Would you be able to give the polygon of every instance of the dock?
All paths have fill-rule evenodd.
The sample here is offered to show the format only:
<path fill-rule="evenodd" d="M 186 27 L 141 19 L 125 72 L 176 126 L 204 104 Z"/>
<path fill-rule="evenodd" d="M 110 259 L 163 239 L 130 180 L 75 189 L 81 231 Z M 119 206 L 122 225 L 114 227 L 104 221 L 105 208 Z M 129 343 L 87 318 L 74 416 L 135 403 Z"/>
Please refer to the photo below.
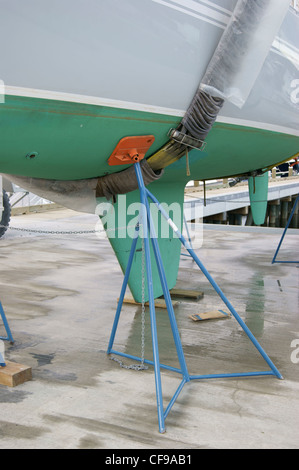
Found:
<path fill-rule="evenodd" d="M 249 195 L 247 182 L 240 183 L 231 188 L 228 183 L 216 182 L 206 186 L 205 192 L 203 185 L 187 187 L 185 193 L 184 213 L 187 221 L 199 221 L 207 223 L 237 225 L 253 225 L 251 216 Z M 299 192 L 299 174 L 293 177 L 274 179 L 269 180 L 268 205 L 265 226 L 274 227 L 285 227 L 286 222 Z M 293 228 L 299 228 L 298 211 L 291 226 Z"/>

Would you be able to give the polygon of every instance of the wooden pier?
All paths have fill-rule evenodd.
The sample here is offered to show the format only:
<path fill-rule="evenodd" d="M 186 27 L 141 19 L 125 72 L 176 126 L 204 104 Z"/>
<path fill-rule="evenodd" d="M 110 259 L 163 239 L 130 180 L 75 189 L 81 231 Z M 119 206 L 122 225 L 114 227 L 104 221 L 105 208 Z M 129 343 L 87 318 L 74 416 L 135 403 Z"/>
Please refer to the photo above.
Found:
<path fill-rule="evenodd" d="M 187 222 L 202 222 L 210 224 L 233 225 L 245 225 L 249 226 L 254 225 L 251 212 L 248 187 L 247 182 L 243 182 L 233 187 L 224 181 L 222 182 L 206 185 L 206 192 L 203 186 L 198 184 L 192 187 L 187 187 L 185 191 L 185 196 L 184 211 Z M 268 202 L 266 218 L 263 226 L 270 227 L 285 227 L 299 191 L 299 175 L 291 177 L 275 179 L 271 177 L 269 181 Z M 292 228 L 299 228 L 298 212 L 299 208 L 297 207 L 290 226 Z"/>

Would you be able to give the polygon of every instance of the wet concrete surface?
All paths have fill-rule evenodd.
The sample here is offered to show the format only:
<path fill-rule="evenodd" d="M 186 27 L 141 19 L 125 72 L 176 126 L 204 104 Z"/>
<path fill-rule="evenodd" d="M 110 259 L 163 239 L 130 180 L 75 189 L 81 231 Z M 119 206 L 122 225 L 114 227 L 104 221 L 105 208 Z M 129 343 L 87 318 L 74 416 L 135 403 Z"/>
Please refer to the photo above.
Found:
<path fill-rule="evenodd" d="M 0 446 L 7 449 L 146 449 L 299 448 L 299 350 L 299 277 L 297 264 L 270 264 L 282 233 L 274 229 L 250 231 L 214 228 L 204 228 L 203 246 L 195 251 L 283 376 L 284 380 L 271 377 L 194 381 L 186 384 L 166 420 L 166 434 L 160 434 L 158 428 L 154 375 L 152 367 L 145 371 L 135 371 L 122 368 L 107 356 L 106 352 L 123 276 L 109 243 L 94 234 L 52 234 L 17 231 L 11 228 L 1 240 L 0 261 L 1 265 L 0 298 L 15 340 L 13 345 L 5 344 L 6 359 L 33 367 L 33 380 L 12 389 L 0 385 Z M 190 314 L 225 308 L 221 300 L 191 259 L 182 256 L 177 287 L 201 290 L 205 296 L 198 301 L 180 300 L 175 313 L 190 374 L 228 373 L 269 370 L 268 366 L 233 318 L 195 323 L 189 318 Z M 49 231 L 93 231 L 97 222 L 96 217 L 65 210 L 12 217 L 11 227 Z M 126 305 L 123 309 L 114 349 L 140 356 L 141 307 Z M 177 368 L 178 364 L 166 311 L 157 308 L 160 360 Z M 180 376 L 171 371 L 162 371 L 163 396 L 165 408 L 180 383 Z M 293 231 L 285 238 L 280 254 L 281 259 L 298 259 L 298 231 Z M 149 319 L 146 314 L 145 350 L 147 359 L 152 356 Z M 4 330 L 0 321 L 0 336 Z"/>

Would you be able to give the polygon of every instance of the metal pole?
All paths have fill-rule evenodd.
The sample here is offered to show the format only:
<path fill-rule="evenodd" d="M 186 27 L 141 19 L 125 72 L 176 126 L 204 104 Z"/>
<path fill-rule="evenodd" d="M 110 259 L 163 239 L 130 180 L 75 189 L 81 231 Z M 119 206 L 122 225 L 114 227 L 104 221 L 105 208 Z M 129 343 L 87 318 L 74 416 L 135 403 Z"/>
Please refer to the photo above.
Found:
<path fill-rule="evenodd" d="M 179 395 L 187 381 L 186 381 L 185 377 L 180 384 L 172 398 L 169 403 L 165 411 L 165 418 L 166 418 L 175 402 L 177 399 Z"/>
<path fill-rule="evenodd" d="M 146 191 L 139 162 L 134 165 L 139 188 L 140 194 L 143 230 L 144 244 L 145 251 L 146 269 L 148 290 L 150 315 L 153 353 L 155 377 L 157 406 L 159 426 L 160 433 L 165 433 L 165 422 L 163 406 L 163 401 L 161 377 L 159 354 L 157 332 L 154 298 L 150 251 L 149 236 L 147 212 L 146 201 Z"/>
<path fill-rule="evenodd" d="M 108 345 L 107 354 L 110 354 L 113 345 L 118 324 L 122 307 L 125 294 L 132 265 L 133 259 L 135 253 L 137 242 L 139 235 L 139 222 L 136 227 L 134 236 L 129 257 L 128 264 L 126 270 L 125 275 L 122 286 L 121 292 L 113 325 L 109 343 Z"/>
<path fill-rule="evenodd" d="M 208 379 L 227 378 L 233 378 L 246 377 L 263 376 L 267 376 L 272 375 L 270 376 L 277 375 L 272 371 L 266 371 L 262 372 L 259 371 L 255 372 L 235 373 L 214 374 L 198 375 L 192 375 L 190 376 L 190 380 L 204 380 Z"/>
<path fill-rule="evenodd" d="M 272 262 L 272 264 L 277 263 L 298 263 L 298 261 L 276 261 L 276 258 L 277 256 L 283 241 L 292 219 L 295 212 L 296 207 L 299 201 L 299 195 L 298 195 L 295 202 L 294 206 L 292 210 L 286 226 L 274 256 Z"/>
<path fill-rule="evenodd" d="M 188 240 L 190 244 L 191 247 L 192 245 L 192 243 L 189 231 L 188 225 L 185 214 L 184 215 L 184 222 L 186 230 L 188 236 Z"/>
<path fill-rule="evenodd" d="M 190 244 L 191 248 L 192 247 L 192 243 L 188 227 L 187 221 L 185 215 L 185 213 L 183 217 L 184 219 L 184 223 L 187 234 L 188 240 Z M 186 256 L 190 257 L 190 255 L 189 254 L 181 253 L 181 256 Z"/>
<path fill-rule="evenodd" d="M 161 283 L 169 317 L 171 327 L 179 361 L 181 368 L 185 381 L 189 381 L 189 375 L 182 346 L 179 334 L 170 294 L 165 273 L 158 243 L 153 222 L 150 211 L 149 205 L 147 199 L 146 201 L 150 231 L 151 240 L 154 252 L 156 262 Z"/>
<path fill-rule="evenodd" d="M 0 339 L 5 341 L 9 341 L 12 343 L 14 343 L 14 341 L 9 325 L 4 312 L 1 302 L 0 303 L 0 314 L 2 318 L 5 329 L 7 333 L 7 337 L 0 337 Z"/>

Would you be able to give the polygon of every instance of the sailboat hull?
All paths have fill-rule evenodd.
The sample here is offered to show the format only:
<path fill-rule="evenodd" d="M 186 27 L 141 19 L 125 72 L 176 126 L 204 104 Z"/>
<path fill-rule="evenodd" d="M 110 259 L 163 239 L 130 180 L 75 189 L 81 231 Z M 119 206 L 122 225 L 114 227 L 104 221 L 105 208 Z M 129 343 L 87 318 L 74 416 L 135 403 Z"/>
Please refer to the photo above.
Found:
<path fill-rule="evenodd" d="M 97 177 L 121 170 L 124 167 L 111 167 L 108 163 L 108 159 L 121 138 L 132 135 L 155 135 L 155 141 L 150 150 L 152 154 L 167 142 L 169 129 L 174 128 L 180 123 L 180 117 L 143 111 L 112 107 L 16 96 L 6 96 L 5 103 L 0 106 L 1 147 L 0 152 L 0 172 L 31 177 L 64 180 L 78 180 Z M 217 121 L 207 139 L 207 145 L 204 151 L 193 150 L 190 155 L 192 179 L 207 179 L 230 176 L 246 173 L 292 157 L 298 150 L 299 138 L 295 135 L 251 126 L 244 123 L 233 124 Z M 167 180 L 172 179 L 186 183 L 188 178 L 184 169 L 184 160 L 171 165 L 164 176 Z"/>

